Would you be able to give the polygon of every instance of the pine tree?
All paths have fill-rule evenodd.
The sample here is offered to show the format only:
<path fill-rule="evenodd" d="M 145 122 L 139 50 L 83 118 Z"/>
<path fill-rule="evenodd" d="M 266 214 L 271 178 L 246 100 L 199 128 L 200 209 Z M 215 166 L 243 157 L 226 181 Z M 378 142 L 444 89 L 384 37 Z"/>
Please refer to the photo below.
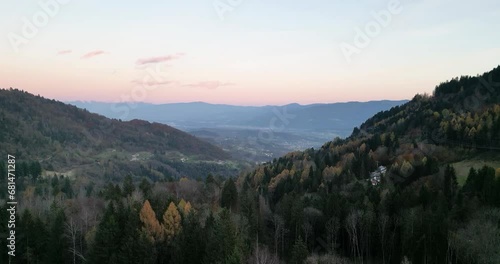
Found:
<path fill-rule="evenodd" d="M 140 182 L 139 188 L 142 192 L 144 196 L 144 197 L 148 198 L 150 194 L 152 187 L 150 182 L 145 178 L 143 178 L 141 184 Z"/>
<path fill-rule="evenodd" d="M 17 239 L 18 242 L 16 246 L 18 251 L 17 257 L 18 257 L 27 263 L 34 261 L 33 250 L 34 247 L 32 233 L 34 225 L 33 219 L 31 214 L 29 210 L 25 209 L 20 219 L 19 223 Z"/>
<path fill-rule="evenodd" d="M 222 192 L 221 201 L 221 207 L 229 209 L 235 210 L 237 205 L 237 189 L 235 184 L 232 178 L 229 178 L 224 185 Z"/>
<path fill-rule="evenodd" d="M 291 252 L 291 260 L 290 258 L 291 263 L 296 264 L 301 264 L 305 263 L 305 261 L 308 255 L 308 250 L 306 245 L 300 236 L 298 239 L 296 239 Z"/>
<path fill-rule="evenodd" d="M 178 237 L 176 251 L 173 261 L 175 263 L 191 264 L 195 264 L 200 263 L 204 256 L 206 247 L 207 239 L 205 230 L 201 226 L 198 218 L 198 214 L 194 213 L 190 213 L 186 218 L 180 236 Z"/>
<path fill-rule="evenodd" d="M 221 263 L 234 264 L 240 263 L 240 251 L 236 229 L 231 219 L 231 215 L 229 211 L 224 208 L 220 213 L 218 218 L 213 225 L 207 221 L 207 247 L 205 257 L 205 263 Z"/>
<path fill-rule="evenodd" d="M 65 263 L 65 261 L 69 247 L 67 241 L 64 236 L 64 224 L 66 220 L 66 217 L 62 209 L 56 209 L 54 213 L 53 218 L 51 222 L 49 235 L 48 242 L 48 263 Z"/>
<path fill-rule="evenodd" d="M 447 165 L 445 169 L 444 176 L 444 194 L 446 198 L 448 205 L 450 209 L 453 204 L 453 200 L 455 196 L 458 184 L 457 181 L 455 170 L 452 166 L 448 165 Z"/>
<path fill-rule="evenodd" d="M 98 226 L 95 236 L 94 242 L 90 251 L 89 256 L 89 263 L 102 264 L 112 263 L 116 263 L 118 256 L 120 244 L 120 235 L 122 231 L 119 225 L 117 217 L 118 216 L 112 201 L 108 206 L 102 219 Z"/>
<path fill-rule="evenodd" d="M 63 186 L 61 190 L 64 194 L 65 193 L 67 198 L 72 198 L 73 196 L 73 191 L 70 180 L 67 176 L 66 178 L 65 176 Z"/>
<path fill-rule="evenodd" d="M 131 196 L 131 194 L 135 191 L 135 187 L 133 183 L 133 181 L 131 175 L 127 175 L 124 180 L 123 187 L 123 196 L 126 197 Z"/>

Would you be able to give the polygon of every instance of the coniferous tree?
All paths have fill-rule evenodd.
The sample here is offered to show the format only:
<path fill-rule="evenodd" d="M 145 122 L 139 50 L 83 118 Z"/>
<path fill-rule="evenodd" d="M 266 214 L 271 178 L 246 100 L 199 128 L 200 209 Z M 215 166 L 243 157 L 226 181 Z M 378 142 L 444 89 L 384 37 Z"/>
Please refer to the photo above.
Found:
<path fill-rule="evenodd" d="M 295 241 L 294 245 L 293 245 L 290 257 L 290 263 L 297 264 L 304 264 L 306 259 L 308 255 L 308 252 L 306 244 L 304 242 L 301 237 L 300 237 L 295 240 Z"/>
<path fill-rule="evenodd" d="M 123 196 L 126 197 L 130 196 L 135 190 L 135 188 L 131 175 L 127 175 L 124 180 L 123 187 Z"/>
<path fill-rule="evenodd" d="M 195 264 L 199 263 L 204 259 L 205 253 L 206 244 L 211 242 L 207 241 L 206 232 L 201 226 L 199 222 L 198 215 L 195 213 L 189 213 L 186 218 L 180 235 L 177 240 L 176 251 L 173 260 L 174 263 L 178 263 Z"/>
<path fill-rule="evenodd" d="M 213 224 L 207 225 L 207 245 L 205 257 L 204 259 L 206 263 L 215 263 L 238 264 L 240 263 L 241 255 L 238 238 L 235 226 L 231 219 L 231 214 L 227 209 L 223 209 L 219 214 L 219 218 Z"/>
<path fill-rule="evenodd" d="M 62 209 L 56 208 L 53 211 L 53 216 L 51 221 L 49 234 L 48 241 L 48 250 L 47 255 L 48 263 L 65 263 L 66 257 L 69 251 L 68 242 L 64 235 L 64 226 L 66 219 L 65 213 Z"/>
<path fill-rule="evenodd" d="M 222 188 L 221 203 L 221 207 L 229 209 L 235 210 L 237 205 L 237 199 L 238 195 L 236 186 L 232 178 L 229 178 L 224 185 L 223 190 Z"/>
<path fill-rule="evenodd" d="M 139 188 L 142 192 L 144 197 L 149 198 L 150 193 L 152 188 L 151 183 L 145 178 L 143 178 L 139 186 Z"/>
<path fill-rule="evenodd" d="M 447 165 L 445 169 L 444 176 L 444 194 L 446 198 L 448 205 L 450 209 L 453 204 L 453 200 L 455 196 L 458 184 L 457 181 L 455 169 L 451 166 Z"/>
<path fill-rule="evenodd" d="M 119 225 L 118 218 L 118 214 L 112 201 L 108 206 L 101 221 L 98 226 L 93 244 L 89 254 L 89 259 L 90 263 L 102 264 L 109 263 L 118 263 L 120 242 L 119 236 L 122 231 Z"/>

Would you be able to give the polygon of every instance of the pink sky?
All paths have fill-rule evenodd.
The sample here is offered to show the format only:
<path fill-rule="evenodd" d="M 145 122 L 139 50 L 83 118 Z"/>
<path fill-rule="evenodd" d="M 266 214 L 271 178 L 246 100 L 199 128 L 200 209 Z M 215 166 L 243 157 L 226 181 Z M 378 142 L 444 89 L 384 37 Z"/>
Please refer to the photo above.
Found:
<path fill-rule="evenodd" d="M 439 4 L 432 1 L 401 2 L 403 8 L 379 34 L 349 62 L 339 47 L 344 43 L 353 43 L 357 29 L 374 20 L 372 13 L 387 9 L 387 3 L 372 3 L 362 6 L 341 1 L 320 1 L 315 5 L 306 5 L 300 1 L 264 3 L 245 2 L 221 20 L 210 3 L 206 5 L 191 0 L 181 3 L 173 1 L 159 1 L 150 6 L 128 3 L 119 6 L 92 0 L 84 2 L 73 1 L 61 7 L 44 27 L 38 28 L 38 33 L 15 49 L 8 38 L 14 34 L 22 36 L 23 18 L 30 20 L 34 13 L 45 11 L 36 3 L 8 3 L 0 12 L 0 23 L 5 26 L 0 32 L 0 41 L 0 88 L 14 87 L 47 97 L 65 101 L 84 100 L 113 102 L 126 101 L 140 101 L 158 103 L 203 101 L 213 103 L 248 105 L 284 104 L 295 102 L 303 104 L 390 99 L 410 99 L 417 93 L 431 93 L 436 85 L 455 76 L 475 74 L 490 70 L 500 63 L 500 37 L 491 31 L 499 26 L 499 8 L 488 0 L 484 5 L 470 5 L 446 0 Z M 461 17 L 443 15 L 440 20 L 433 17 L 446 7 Z M 482 13 L 481 20 L 473 19 L 469 14 Z M 432 15 L 422 17 L 422 9 Z"/>

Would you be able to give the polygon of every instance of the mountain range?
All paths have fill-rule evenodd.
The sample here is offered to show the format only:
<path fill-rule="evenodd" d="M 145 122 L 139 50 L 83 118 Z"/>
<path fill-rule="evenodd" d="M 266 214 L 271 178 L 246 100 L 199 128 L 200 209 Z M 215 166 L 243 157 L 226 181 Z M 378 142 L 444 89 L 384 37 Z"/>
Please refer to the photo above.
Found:
<path fill-rule="evenodd" d="M 377 112 L 403 104 L 408 101 L 393 101 L 386 100 L 380 101 L 301 105 L 295 103 L 281 106 L 243 106 L 211 104 L 201 102 L 164 104 L 130 103 L 76 102 L 70 102 L 81 108 L 113 118 L 117 118 L 125 120 L 140 119 L 167 124 L 192 134 L 218 146 L 228 151 L 232 157 L 242 162 L 259 163 L 281 156 L 289 152 L 314 147 L 319 147 L 325 142 L 337 137 L 346 137 L 352 132 L 353 128 Z"/>
<path fill-rule="evenodd" d="M 287 130 L 314 131 L 334 132 L 342 136 L 348 136 L 354 127 L 376 113 L 407 102 L 407 100 L 394 101 L 385 100 L 381 101 L 355 102 L 301 105 L 296 103 L 280 106 L 242 106 L 218 104 L 212 104 L 201 102 L 162 104 L 134 103 L 109 103 L 74 101 L 69 103 L 81 108 L 112 118 L 127 120 L 139 119 L 168 124 L 181 129 L 214 128 L 256 128 L 275 129 L 282 126 Z"/>

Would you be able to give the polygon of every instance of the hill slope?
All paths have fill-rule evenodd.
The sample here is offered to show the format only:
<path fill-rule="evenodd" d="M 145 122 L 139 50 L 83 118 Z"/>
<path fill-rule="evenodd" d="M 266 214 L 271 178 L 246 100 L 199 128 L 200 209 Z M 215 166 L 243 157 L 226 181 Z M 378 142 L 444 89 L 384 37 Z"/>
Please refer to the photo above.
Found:
<path fill-rule="evenodd" d="M 500 66 L 491 71 L 475 77 L 464 76 L 438 85 L 433 95 L 417 95 L 410 102 L 376 114 L 354 130 L 350 137 L 325 143 L 320 149 L 293 152 L 260 166 L 252 172 L 243 174 L 239 179 L 244 195 L 253 192 L 264 199 L 269 209 L 267 232 L 273 233 L 278 225 L 289 233 L 285 242 L 286 253 L 293 249 L 293 242 L 304 238 L 310 249 L 326 253 L 340 254 L 362 262 L 366 260 L 372 263 L 399 263 L 407 257 L 412 263 L 444 263 L 448 261 L 459 263 L 498 263 L 500 256 L 497 245 L 500 234 L 500 169 L 486 167 L 473 169 L 467 167 L 468 177 L 459 179 L 465 165 L 473 161 L 484 164 L 498 164 L 500 145 Z M 450 164 L 461 164 L 458 173 Z"/>
<path fill-rule="evenodd" d="M 169 162 L 174 161 L 174 157 L 185 160 L 208 161 L 226 160 L 230 157 L 221 149 L 184 132 L 166 125 L 138 120 L 133 120 L 126 122 L 109 119 L 61 102 L 47 99 L 14 89 L 1 89 L 0 94 L 0 139 L 2 150 L 25 160 L 37 160 L 46 168 L 52 168 L 57 171 L 64 171 L 85 166 L 96 174 L 106 170 L 102 167 L 111 166 L 115 172 L 128 170 L 137 171 L 135 167 L 148 165 L 154 168 L 162 168 L 166 173 L 158 173 L 174 175 L 185 173 L 181 170 L 175 169 Z"/>

